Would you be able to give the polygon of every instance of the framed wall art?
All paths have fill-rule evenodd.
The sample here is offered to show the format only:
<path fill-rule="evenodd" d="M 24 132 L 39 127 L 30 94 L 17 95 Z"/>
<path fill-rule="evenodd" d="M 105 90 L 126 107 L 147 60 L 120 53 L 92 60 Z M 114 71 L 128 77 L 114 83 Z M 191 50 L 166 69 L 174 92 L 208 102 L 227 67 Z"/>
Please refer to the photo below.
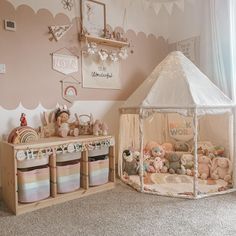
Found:
<path fill-rule="evenodd" d="M 81 34 L 87 34 L 99 37 L 103 37 L 106 31 L 106 8 L 105 4 L 94 0 L 80 0 L 81 20 L 82 24 L 81 29 Z"/>

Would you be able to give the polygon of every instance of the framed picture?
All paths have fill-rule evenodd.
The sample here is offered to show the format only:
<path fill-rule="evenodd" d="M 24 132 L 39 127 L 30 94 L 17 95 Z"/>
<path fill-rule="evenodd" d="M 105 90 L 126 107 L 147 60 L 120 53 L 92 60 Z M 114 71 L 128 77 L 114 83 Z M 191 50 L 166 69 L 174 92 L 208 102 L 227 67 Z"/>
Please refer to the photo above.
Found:
<path fill-rule="evenodd" d="M 105 4 L 94 0 L 80 0 L 81 20 L 82 23 L 81 28 L 81 34 L 88 34 L 93 36 L 102 37 L 103 37 L 106 31 L 106 9 Z"/>

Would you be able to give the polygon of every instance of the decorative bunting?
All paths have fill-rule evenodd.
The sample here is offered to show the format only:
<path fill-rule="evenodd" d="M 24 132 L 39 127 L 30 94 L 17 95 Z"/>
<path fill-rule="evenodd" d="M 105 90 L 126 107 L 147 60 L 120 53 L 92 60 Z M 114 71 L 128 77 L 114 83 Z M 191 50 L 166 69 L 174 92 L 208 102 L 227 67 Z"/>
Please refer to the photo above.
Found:
<path fill-rule="evenodd" d="M 52 40 L 53 38 L 57 41 L 58 41 L 62 38 L 60 37 L 63 37 L 67 31 L 69 31 L 72 26 L 72 24 L 70 25 L 54 26 L 49 26 L 49 31 L 52 35 L 54 37 L 49 40 Z"/>

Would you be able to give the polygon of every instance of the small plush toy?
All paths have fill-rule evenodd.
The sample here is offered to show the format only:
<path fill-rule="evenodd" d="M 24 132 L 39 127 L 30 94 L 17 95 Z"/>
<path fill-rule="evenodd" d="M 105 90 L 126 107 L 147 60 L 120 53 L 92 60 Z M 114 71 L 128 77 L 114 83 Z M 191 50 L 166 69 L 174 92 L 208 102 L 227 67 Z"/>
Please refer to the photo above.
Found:
<path fill-rule="evenodd" d="M 155 172 L 160 173 L 164 165 L 163 166 L 163 162 L 161 158 L 159 157 L 155 157 L 155 159 L 153 161 L 153 165 L 155 169 Z"/>
<path fill-rule="evenodd" d="M 228 182 L 231 180 L 232 172 L 232 161 L 225 157 L 217 157 L 213 160 L 212 164 L 211 173 L 211 177 L 214 179 L 222 179 Z"/>
<path fill-rule="evenodd" d="M 55 117 L 57 126 L 57 132 L 60 137 L 67 137 L 69 135 L 73 136 L 77 136 L 79 135 L 79 131 L 78 128 L 71 129 L 68 121 L 70 116 L 70 113 L 66 106 L 62 106 L 64 107 L 58 107 L 55 113 Z"/>
<path fill-rule="evenodd" d="M 124 150 L 122 155 L 123 159 L 123 173 L 129 175 L 136 175 L 138 174 L 139 166 L 138 160 L 135 158 L 134 158 L 133 154 L 130 150 L 126 149 L 128 150 Z"/>
<path fill-rule="evenodd" d="M 148 172 L 149 173 L 155 173 L 156 171 L 153 165 L 153 159 L 152 161 L 149 155 L 144 155 L 143 166 L 144 176 L 146 176 Z"/>
<path fill-rule="evenodd" d="M 189 152 L 190 150 L 190 145 L 188 143 L 184 142 L 176 142 L 174 145 L 174 147 L 175 151 L 182 152 Z"/>
<path fill-rule="evenodd" d="M 181 168 L 181 160 L 180 158 L 181 156 L 175 152 L 172 152 L 167 154 L 167 158 L 169 163 L 169 173 L 171 174 L 175 174 L 175 173 L 179 174 L 183 174 L 183 172 Z"/>
<path fill-rule="evenodd" d="M 93 127 L 93 134 L 96 136 L 103 135 L 107 135 L 108 133 L 108 127 L 106 123 L 99 120 L 96 120 Z"/>
<path fill-rule="evenodd" d="M 174 151 L 174 148 L 172 143 L 165 142 L 167 143 L 163 143 L 162 146 L 165 150 L 167 152 Z"/>
<path fill-rule="evenodd" d="M 194 158 L 192 154 L 183 154 L 181 157 L 181 164 L 182 168 L 181 169 L 183 170 L 183 174 L 191 175 L 193 174 L 194 162 L 193 160 Z"/>
<path fill-rule="evenodd" d="M 199 155 L 198 158 L 198 174 L 201 179 L 205 180 L 210 176 L 211 162 L 211 158 L 207 156 L 201 155 Z"/>
<path fill-rule="evenodd" d="M 152 147 L 153 148 L 159 146 L 159 144 L 157 142 L 153 141 L 149 141 L 145 146 L 144 151 L 145 153 L 150 154 L 151 154 Z"/>
<path fill-rule="evenodd" d="M 161 158 L 163 165 L 161 171 L 162 173 L 166 173 L 168 170 L 168 162 L 166 158 L 165 157 L 165 152 L 166 154 L 164 147 L 163 149 L 162 145 L 158 145 L 154 147 L 151 150 L 151 156 L 153 160 L 157 157 Z"/>

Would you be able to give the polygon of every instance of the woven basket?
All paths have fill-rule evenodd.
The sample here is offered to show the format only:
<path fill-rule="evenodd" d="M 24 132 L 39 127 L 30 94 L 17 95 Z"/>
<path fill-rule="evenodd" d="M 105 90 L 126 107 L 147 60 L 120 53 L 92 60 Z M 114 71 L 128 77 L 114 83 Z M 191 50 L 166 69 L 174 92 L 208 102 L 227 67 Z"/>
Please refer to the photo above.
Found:
<path fill-rule="evenodd" d="M 77 115 L 76 113 L 77 120 L 79 121 L 79 134 L 82 135 L 92 135 L 93 133 L 93 118 L 92 114 L 88 115 L 87 114 L 83 114 L 78 116 Z M 85 117 L 86 121 L 84 119 Z"/>

